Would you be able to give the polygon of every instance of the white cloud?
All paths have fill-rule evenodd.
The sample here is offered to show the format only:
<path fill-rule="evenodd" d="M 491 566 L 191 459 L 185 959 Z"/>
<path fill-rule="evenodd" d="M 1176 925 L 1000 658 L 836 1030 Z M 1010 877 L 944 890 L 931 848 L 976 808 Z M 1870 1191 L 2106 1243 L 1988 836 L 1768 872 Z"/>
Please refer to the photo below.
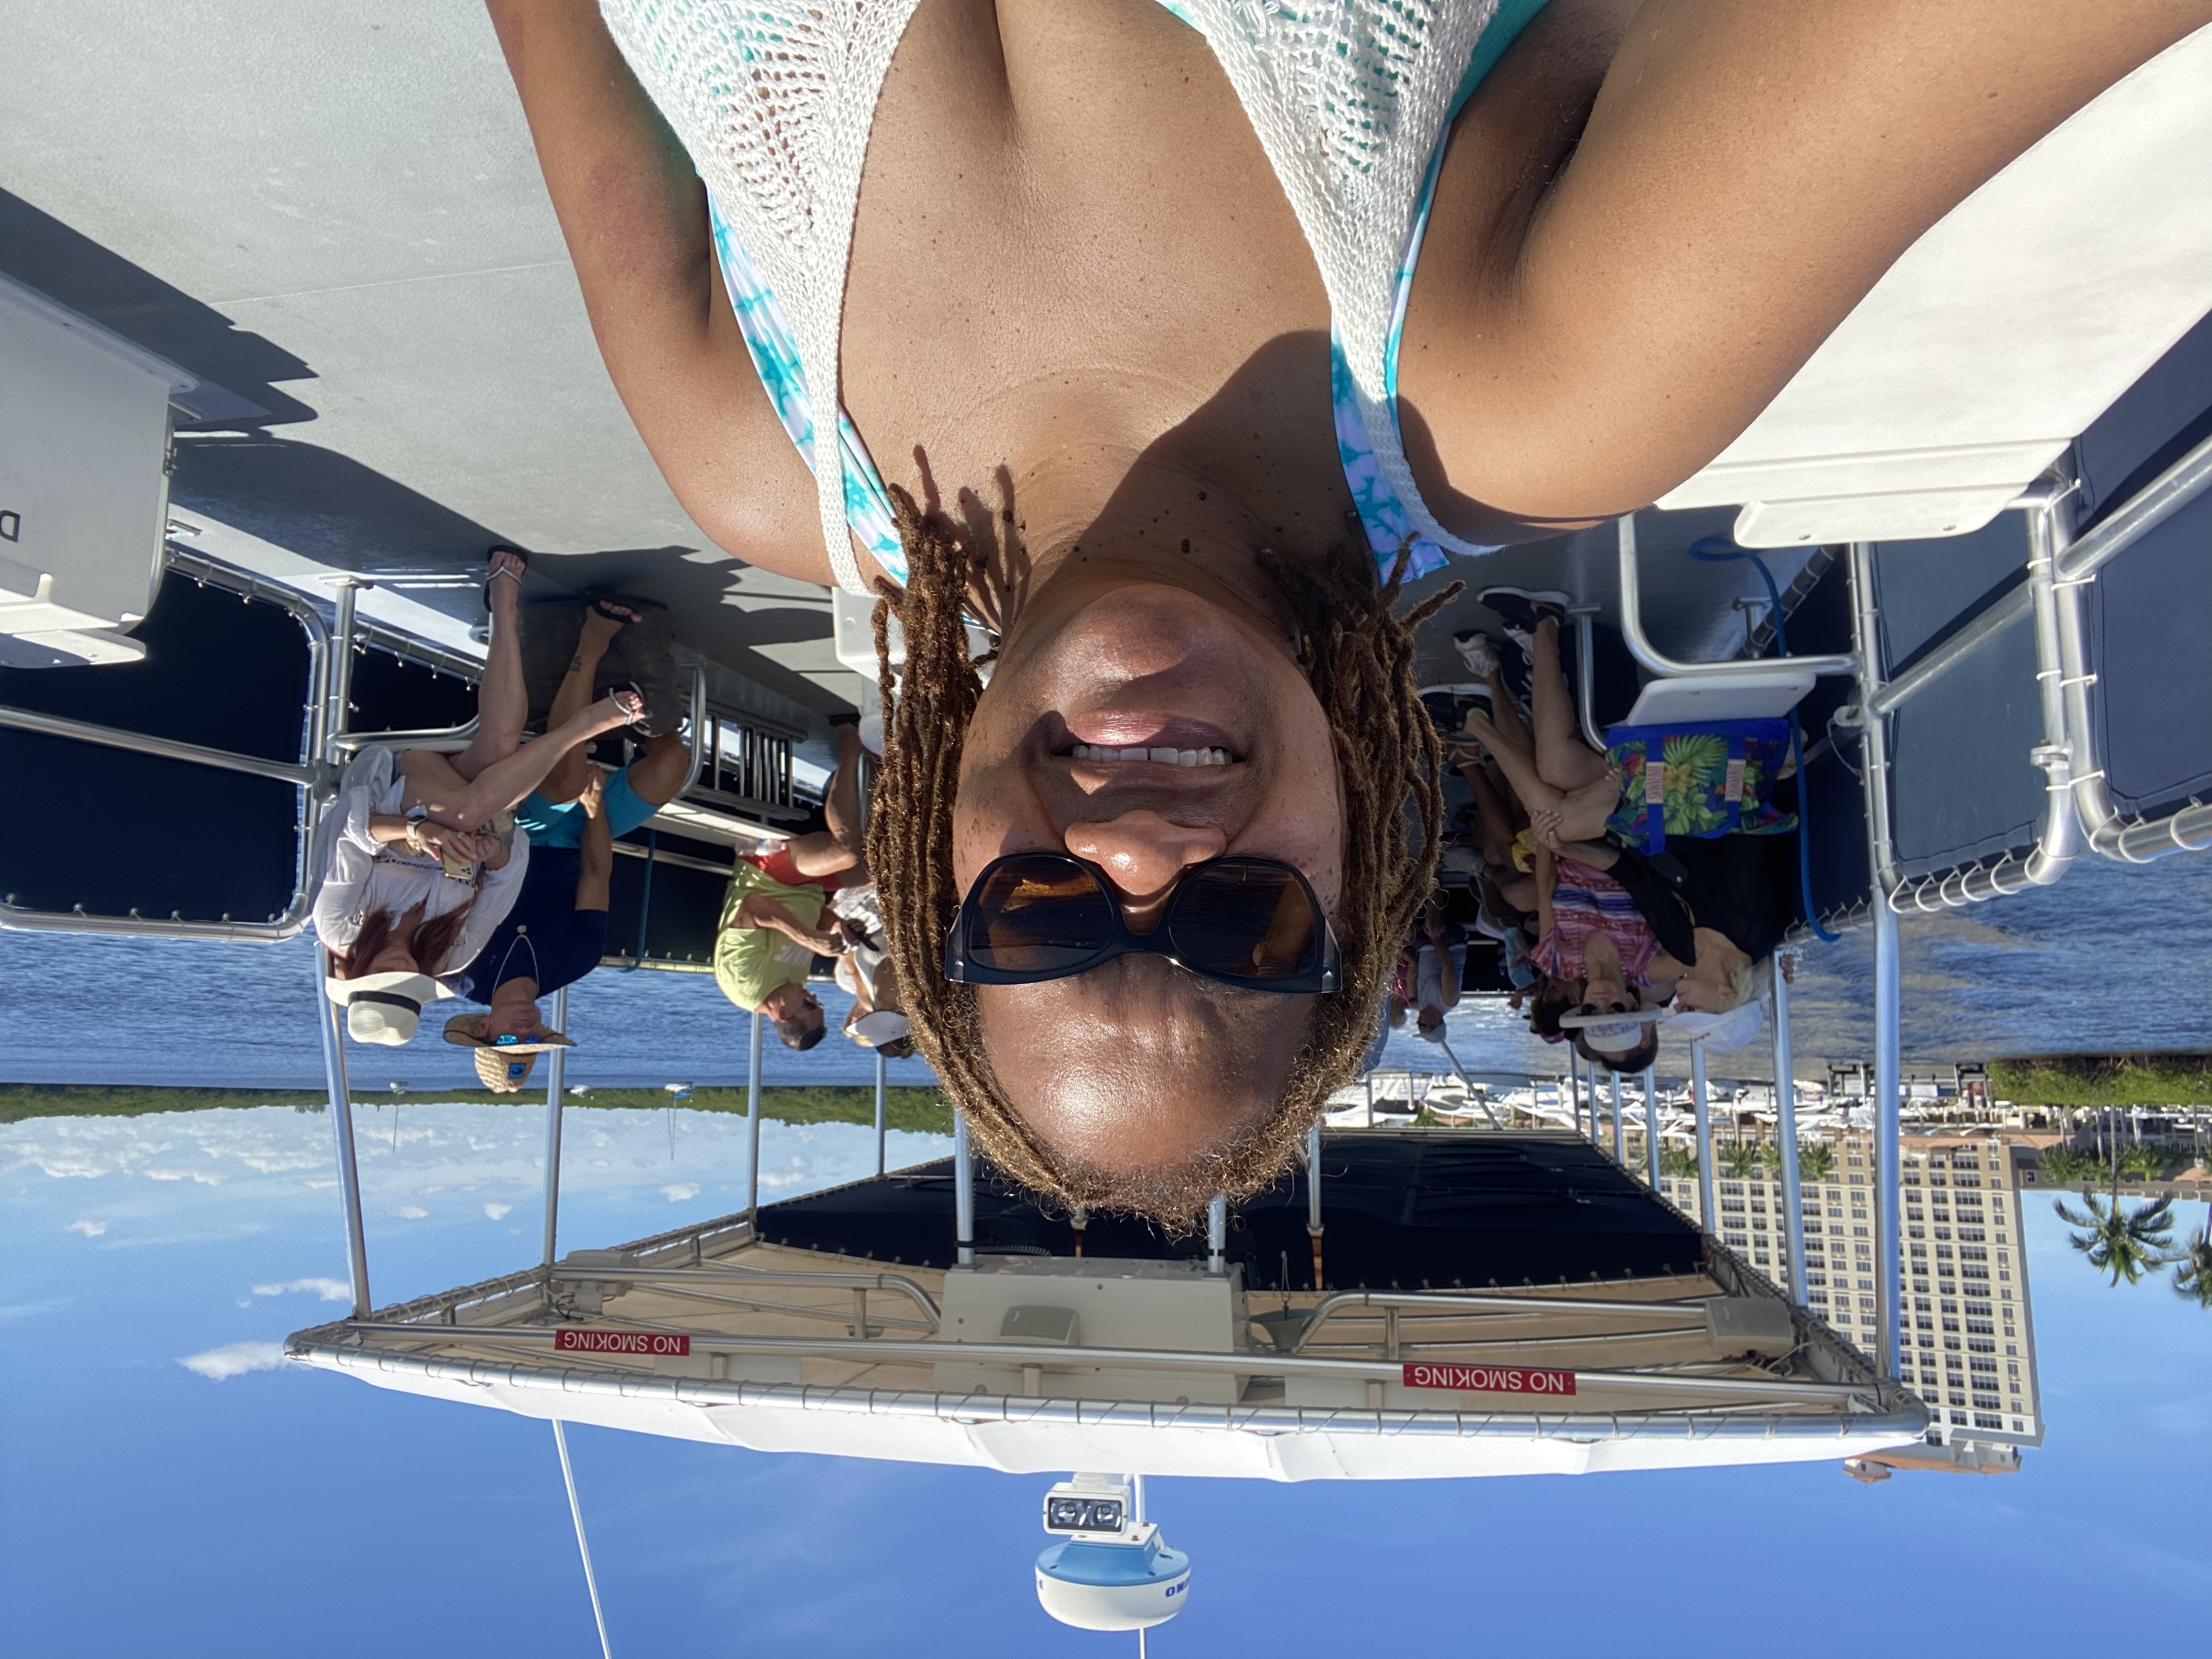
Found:
<path fill-rule="evenodd" d="M 74 1304 L 75 1297 L 61 1297 L 4 1306 L 0 1306 L 0 1324 L 40 1316 L 65 1310 Z"/>
<path fill-rule="evenodd" d="M 85 1218 L 82 1218 L 67 1225 L 64 1231 L 80 1234 L 88 1238 L 98 1237 L 107 1231 L 108 1224 L 104 1221 Z"/>
<path fill-rule="evenodd" d="M 148 1169 L 143 1172 L 148 1179 L 164 1182 L 191 1181 L 199 1184 L 218 1185 L 222 1183 L 223 1176 L 212 1171 L 191 1170 Z"/>
<path fill-rule="evenodd" d="M 696 1198 L 702 1189 L 699 1182 L 683 1182 L 668 1185 L 660 1189 L 663 1196 L 672 1202 L 683 1202 Z"/>
<path fill-rule="evenodd" d="M 426 1218 L 429 1213 L 427 1210 L 418 1206 L 410 1205 L 402 1207 L 398 1213 L 402 1218 L 415 1219 Z"/>
<path fill-rule="evenodd" d="M 274 1342 L 240 1342 L 222 1346 L 179 1359 L 178 1363 L 202 1376 L 219 1382 L 252 1371 L 276 1369 L 284 1364 L 283 1345 Z"/>
<path fill-rule="evenodd" d="M 283 1282 L 257 1284 L 252 1287 L 252 1294 L 258 1297 L 271 1297 L 291 1293 L 313 1293 L 325 1302 L 344 1303 L 350 1301 L 350 1289 L 345 1283 L 326 1277 L 310 1277 Z"/>
<path fill-rule="evenodd" d="M 506 1203 L 487 1202 L 483 1206 L 483 1212 L 487 1218 L 495 1221 L 505 1218 L 513 1210 L 514 1206 Z"/>

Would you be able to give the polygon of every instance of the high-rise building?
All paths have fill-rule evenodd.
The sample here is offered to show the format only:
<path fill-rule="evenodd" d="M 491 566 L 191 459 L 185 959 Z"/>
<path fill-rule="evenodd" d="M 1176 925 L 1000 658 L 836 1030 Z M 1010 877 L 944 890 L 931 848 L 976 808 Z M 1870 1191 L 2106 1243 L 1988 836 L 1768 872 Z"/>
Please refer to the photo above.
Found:
<path fill-rule="evenodd" d="M 1900 1216 L 1881 1216 L 1873 1137 L 1849 1133 L 1807 1142 L 1799 1164 L 1805 1219 L 1805 1304 L 1870 1356 L 1879 1355 L 1883 1309 L 1878 1243 L 1891 1228 L 1902 1249 L 1899 1376 L 1931 1407 L 1931 1427 L 1943 1443 L 1985 1443 L 2017 1447 L 2041 1444 L 2042 1433 L 2018 1170 L 2011 1147 L 1987 1137 L 1907 1136 L 1901 1149 Z M 1714 1185 L 1721 1241 L 1778 1285 L 1791 1291 L 1781 1182 L 1770 1160 L 1717 1146 Z M 1663 1177 L 1662 1194 L 1693 1218 L 1699 1211 L 1699 1182 L 1692 1176 Z"/>

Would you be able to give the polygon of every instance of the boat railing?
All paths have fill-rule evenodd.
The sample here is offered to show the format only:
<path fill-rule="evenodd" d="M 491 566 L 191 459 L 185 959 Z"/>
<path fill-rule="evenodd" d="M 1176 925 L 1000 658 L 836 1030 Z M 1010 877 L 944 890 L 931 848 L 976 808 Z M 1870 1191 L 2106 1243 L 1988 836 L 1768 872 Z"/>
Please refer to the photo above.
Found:
<path fill-rule="evenodd" d="M 1255 1376 L 1324 1378 L 1381 1385 L 1403 1382 L 1409 1360 L 1396 1357 L 1328 1357 L 1251 1346 L 1224 1351 L 965 1340 L 871 1334 L 836 1337 L 740 1334 L 603 1314 L 592 1316 L 592 1331 L 621 1336 L 680 1338 L 683 1352 L 693 1356 L 757 1356 L 875 1365 L 983 1363 L 1020 1369 L 1025 1391 L 1042 1387 L 1042 1371 L 1090 1369 Z M 1875 1380 L 1828 1381 L 1763 1372 L 1753 1376 L 1717 1374 L 1705 1358 L 1677 1369 L 1551 1367 L 1561 1382 L 1558 1408 L 1572 1412 L 1566 1399 L 1589 1390 L 1652 1400 L 1647 1412 L 1725 1410 L 1732 1401 L 1753 1410 L 1783 1405 L 1868 1413 L 1897 1408 L 1899 1392 Z M 562 1334 L 580 1328 L 576 1319 L 539 1324 L 466 1325 L 371 1319 L 344 1320 L 293 1338 L 293 1351 L 343 1346 L 349 1338 L 386 1352 L 396 1342 L 420 1341 L 435 1349 L 460 1346 L 562 1352 Z M 1494 1360 L 1492 1344 L 1440 1342 L 1422 1346 L 1433 1364 L 1454 1351 Z M 650 1340 L 632 1346 L 610 1342 L 592 1352 L 652 1356 Z M 1559 1346 L 1573 1339 L 1556 1337 L 1521 1342 L 1522 1347 Z M 1671 1407 L 1666 1401 L 1686 1396 L 1696 1402 Z"/>
<path fill-rule="evenodd" d="M 236 594 L 244 601 L 270 604 L 290 614 L 307 637 L 308 665 L 299 758 L 287 762 L 18 708 L 0 706 L 0 726 L 290 783 L 300 792 L 293 895 L 285 909 L 261 922 L 152 917 L 89 914 L 81 906 L 67 912 L 0 902 L 0 928 L 178 938 L 228 939 L 274 943 L 295 936 L 306 927 L 311 906 L 309 861 L 316 811 L 331 773 L 324 762 L 325 725 L 330 707 L 329 687 L 339 654 L 333 650 L 331 630 L 307 595 L 196 553 L 164 546 L 161 573 Z"/>
<path fill-rule="evenodd" d="M 2098 677 L 2089 667 L 2087 592 L 2101 568 L 2212 488 L 2212 437 L 2206 438 L 2076 541 L 2062 511 L 2047 514 L 2045 531 L 2057 562 L 2055 653 L 2039 664 L 2047 684 L 2054 678 L 2059 687 L 2071 763 L 2071 798 L 2090 848 L 2123 864 L 2148 862 L 2179 852 L 2212 848 L 2212 805 L 2193 799 L 2187 806 L 2148 821 L 2124 823 L 2110 794 L 2091 696 Z"/>

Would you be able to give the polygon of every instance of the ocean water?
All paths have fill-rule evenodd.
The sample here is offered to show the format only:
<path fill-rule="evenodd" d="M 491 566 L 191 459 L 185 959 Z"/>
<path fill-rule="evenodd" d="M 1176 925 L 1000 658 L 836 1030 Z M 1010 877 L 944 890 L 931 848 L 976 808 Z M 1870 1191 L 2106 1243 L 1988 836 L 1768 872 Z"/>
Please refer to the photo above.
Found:
<path fill-rule="evenodd" d="M 274 945 L 0 932 L 0 1081 L 304 1089 L 323 1086 L 319 969 L 311 935 Z M 710 975 L 601 969 L 570 989 L 568 1033 L 580 1043 L 567 1062 L 569 1081 L 598 1085 L 742 1085 L 747 1078 L 750 1017 L 727 1001 Z M 428 1012 L 414 1042 L 399 1048 L 348 1043 L 349 1078 L 356 1087 L 477 1088 L 470 1051 L 445 1043 L 438 1034 L 445 1018 L 469 1006 L 457 1002 Z M 765 1032 L 763 1075 L 767 1083 L 872 1084 L 874 1057 L 839 1034 L 850 999 L 833 985 L 819 986 L 830 1032 L 812 1051 L 793 1053 Z M 934 1076 L 921 1061 L 890 1062 L 889 1081 L 927 1085 Z"/>
<path fill-rule="evenodd" d="M 1908 1060 L 1976 1060 L 2027 1054 L 2212 1048 L 2212 857 L 2181 855 L 2140 867 L 2084 857 L 2058 884 L 1966 910 L 1904 919 L 1904 1053 Z M 307 938 L 274 945 L 0 932 L 0 1081 L 313 1088 L 322 1084 L 314 951 Z M 710 975 L 601 969 L 570 991 L 571 1080 L 604 1085 L 742 1083 L 746 1076 L 749 1018 L 724 999 Z M 1802 951 L 1792 992 L 1792 1036 L 1801 1064 L 1871 1057 L 1872 931 Z M 1451 1051 L 1468 1071 L 1550 1075 L 1564 1068 L 1565 1050 L 1534 1039 L 1502 1001 L 1469 998 L 1446 1020 Z M 423 1035 L 403 1049 L 349 1046 L 351 1078 L 360 1086 L 474 1086 L 467 1052 L 442 1044 L 428 1020 Z M 832 1035 L 805 1054 L 765 1043 L 763 1078 L 774 1083 L 861 1084 L 873 1080 L 873 1057 L 836 1034 L 848 1000 L 825 986 Z M 1382 1062 L 1389 1069 L 1448 1070 L 1444 1051 L 1407 1031 L 1393 1034 Z M 1765 1036 L 1739 1054 L 1713 1056 L 1716 1075 L 1747 1078 L 1771 1075 Z M 929 1068 L 914 1060 L 890 1066 L 892 1082 L 928 1084 Z M 1662 1044 L 1662 1074 L 1686 1071 L 1686 1045 Z"/>

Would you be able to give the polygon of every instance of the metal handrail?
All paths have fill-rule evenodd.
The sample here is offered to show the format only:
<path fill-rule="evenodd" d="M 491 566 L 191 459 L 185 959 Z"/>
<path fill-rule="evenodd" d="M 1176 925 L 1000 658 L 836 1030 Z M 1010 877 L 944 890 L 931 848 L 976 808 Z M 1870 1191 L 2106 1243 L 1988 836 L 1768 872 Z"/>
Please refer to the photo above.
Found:
<path fill-rule="evenodd" d="M 378 1372 L 477 1386 L 500 1384 L 628 1401 L 656 1396 L 677 1404 L 801 1409 L 957 1422 L 969 1427 L 995 1420 L 1026 1426 L 1048 1425 L 1290 1433 L 1334 1432 L 1451 1438 L 1565 1438 L 1576 1443 L 1663 1436 L 1669 1440 L 1917 1438 L 1928 1424 L 1925 1407 L 1896 1405 L 1893 1393 L 1873 1413 L 1825 1414 L 1685 1410 L 1578 1414 L 1569 1411 L 1493 1410 L 1219 1405 L 983 1395 L 815 1385 L 727 1382 L 635 1372 L 596 1372 L 297 1342 L 288 1346 L 288 1356 L 349 1370 L 373 1364 Z"/>
<path fill-rule="evenodd" d="M 1875 714 L 1887 714 L 2033 612 L 2033 599 L 2025 583 L 1995 603 L 1893 679 L 1887 680 L 1866 705 Z"/>
<path fill-rule="evenodd" d="M 665 1328 L 658 1329 L 686 1336 L 694 1352 L 772 1355 L 874 1364 L 894 1359 L 939 1364 L 1000 1363 L 1015 1365 L 1197 1371 L 1241 1375 L 1331 1376 L 1358 1380 L 1392 1381 L 1402 1378 L 1403 1364 L 1397 1361 L 1323 1358 L 1261 1351 L 1194 1352 L 1155 1349 L 860 1337 L 734 1336 Z M 1810 1403 L 1848 1401 L 1881 1393 L 1876 1383 L 1834 1383 L 1777 1378 L 1685 1376 L 1655 1372 L 1572 1370 L 1577 1385 L 1659 1394 L 1704 1394 L 1764 1401 L 1793 1400 Z M 360 1336 L 398 1337 L 446 1344 L 552 1343 L 562 1327 L 499 1328 L 398 1323 L 353 1318 L 341 1328 Z"/>
<path fill-rule="evenodd" d="M 650 860 L 658 864 L 697 870 L 726 878 L 732 872 L 733 866 L 658 848 L 649 848 L 619 840 L 613 842 L 613 851 L 620 855 Z"/>
<path fill-rule="evenodd" d="M 168 919 L 51 912 L 0 903 L 0 929 L 276 942 L 295 936 L 307 925 L 312 906 L 309 866 L 317 799 L 332 773 L 321 764 L 329 688 L 341 654 L 331 648 L 331 631 L 307 596 L 198 554 L 163 546 L 162 570 L 279 606 L 293 617 L 307 636 L 309 660 L 302 761 L 276 762 L 15 708 L 0 708 L 0 725 L 289 782 L 303 790 L 291 902 L 281 915 L 264 923 L 190 921 L 174 915 Z"/>
<path fill-rule="evenodd" d="M 1859 676 L 1861 659 L 1855 653 L 1796 656 L 1714 661 L 1688 661 L 1668 657 L 1659 652 L 1645 634 L 1640 614 L 1640 583 L 1633 514 L 1617 520 L 1620 628 L 1626 644 L 1638 662 L 1654 673 L 1665 678 L 1712 681 L 1770 674 L 1779 666 L 1817 675 Z"/>
<path fill-rule="evenodd" d="M 466 749 L 477 733 L 478 720 L 473 718 L 464 724 L 448 727 L 398 731 L 357 732 L 349 731 L 334 733 L 326 740 L 333 753 L 352 754 L 372 745 L 382 745 L 398 750 L 430 750 L 453 753 Z"/>
<path fill-rule="evenodd" d="M 7 706 L 0 706 L 1 726 L 267 778 L 312 789 L 323 775 L 319 766 L 276 761 Z"/>
<path fill-rule="evenodd" d="M 1861 730 L 1873 876 L 1879 895 L 1893 911 L 1935 914 L 2054 884 L 2064 875 L 2085 844 L 2073 792 L 2074 761 L 2058 677 L 2051 671 L 2047 653 L 2056 653 L 2059 617 L 2051 524 L 2061 507 L 2056 500 L 2037 508 L 2029 520 L 2030 555 L 2022 598 L 2036 623 L 2044 740 L 2030 751 L 2030 761 L 2045 773 L 2045 806 L 2034 847 L 2025 859 L 2008 852 L 1995 862 L 1911 878 L 1897 871 L 1888 798 L 1887 716 L 1909 696 L 1995 635 L 1996 627 L 1983 631 L 1974 644 L 1908 683 L 1884 683 L 1879 675 L 1878 607 L 1875 598 L 1871 544 L 1852 544 L 1850 576 L 1853 590 L 1855 643 L 1865 664 L 1856 721 Z M 1973 634 L 1990 612 L 1959 636 Z M 1905 685 L 1902 695 L 1890 695 L 1895 684 Z"/>
<path fill-rule="evenodd" d="M 1887 714 L 2035 611 L 2032 589 L 2023 581 L 1899 674 L 1885 681 L 1867 705 L 1874 713 Z M 2079 489 L 2078 480 L 2051 475 L 2023 492 L 2008 507 L 2039 517 Z"/>
<path fill-rule="evenodd" d="M 2045 684 L 2057 684 L 2070 759 L 2072 800 L 2089 848 L 2108 860 L 2142 864 L 2179 852 L 2212 848 L 2212 805 L 2197 802 L 2154 820 L 2124 823 L 2111 796 L 2089 696 L 2096 677 L 2089 669 L 2086 590 L 2102 566 L 2212 486 L 2212 439 L 2205 440 L 2079 543 L 2069 547 L 2069 527 L 2056 512 L 2047 525 L 2062 579 L 2056 584 L 2055 653 L 2040 665 Z"/>
<path fill-rule="evenodd" d="M 549 1270 L 553 1281 L 613 1282 L 674 1285 L 712 1285 L 802 1286 L 833 1290 L 877 1290 L 900 1293 L 915 1304 L 932 1330 L 941 1329 L 941 1312 L 938 1303 L 919 1282 L 903 1275 L 890 1273 L 849 1273 L 748 1268 L 574 1267 L 556 1261 Z"/>
<path fill-rule="evenodd" d="M 2064 550 L 2060 562 L 2059 578 L 2066 583 L 2082 581 L 2212 487 L 2212 437 L 2205 438 L 2099 525 Z"/>
<path fill-rule="evenodd" d="M 1370 1308 L 1385 1312 L 1401 1309 L 1454 1309 L 1492 1317 L 1509 1317 L 1513 1314 L 1555 1316 L 1562 1312 L 1650 1315 L 1670 1310 L 1691 1316 L 1697 1323 L 1674 1328 L 1678 1330 L 1701 1328 L 1705 1316 L 1703 1304 L 1590 1300 L 1556 1297 L 1540 1298 L 1484 1295 L 1461 1296 L 1444 1293 L 1349 1291 L 1332 1294 L 1315 1305 L 1290 1353 L 1302 1352 L 1323 1325 L 1344 1309 Z"/>

